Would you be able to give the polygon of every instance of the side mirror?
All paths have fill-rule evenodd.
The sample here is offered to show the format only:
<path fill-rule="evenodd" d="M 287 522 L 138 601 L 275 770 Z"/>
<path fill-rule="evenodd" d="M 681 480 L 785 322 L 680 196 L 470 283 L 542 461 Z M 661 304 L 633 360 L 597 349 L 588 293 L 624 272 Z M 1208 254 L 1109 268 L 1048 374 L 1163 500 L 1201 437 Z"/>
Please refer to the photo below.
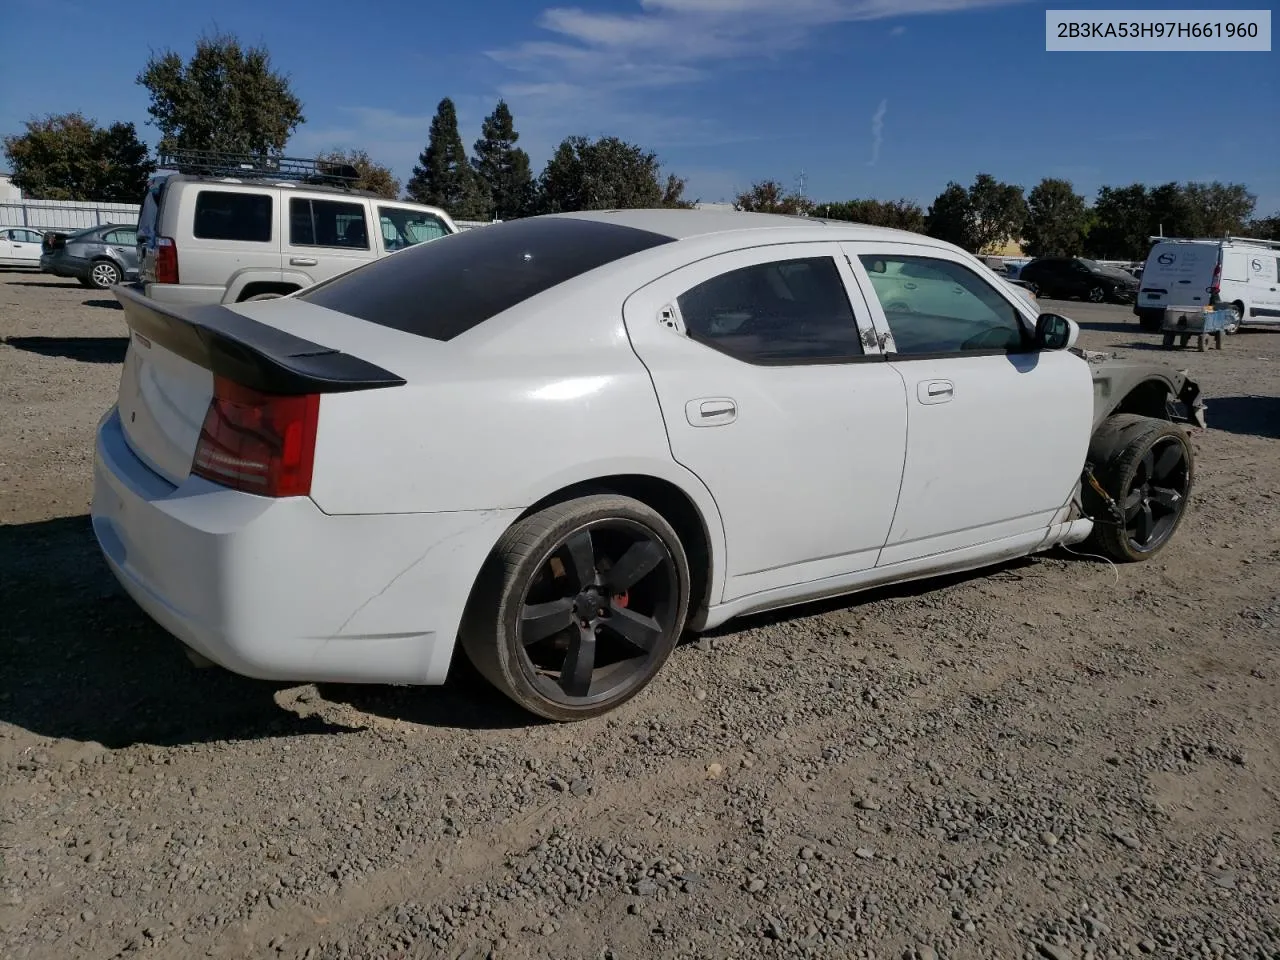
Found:
<path fill-rule="evenodd" d="M 1078 334 L 1078 326 L 1068 318 L 1052 313 L 1044 313 L 1039 316 L 1036 323 L 1035 344 L 1036 348 L 1042 350 L 1059 350 L 1072 346 Z"/>

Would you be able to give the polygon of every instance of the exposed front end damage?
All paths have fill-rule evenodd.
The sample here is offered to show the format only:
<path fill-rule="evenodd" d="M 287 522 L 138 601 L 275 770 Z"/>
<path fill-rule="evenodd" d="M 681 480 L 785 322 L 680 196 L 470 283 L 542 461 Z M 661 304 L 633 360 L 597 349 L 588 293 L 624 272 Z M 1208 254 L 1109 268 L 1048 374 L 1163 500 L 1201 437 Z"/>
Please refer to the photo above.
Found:
<path fill-rule="evenodd" d="M 1189 377 L 1188 371 L 1176 369 L 1168 363 L 1126 359 L 1110 354 L 1078 349 L 1074 351 L 1089 363 L 1094 385 L 1094 429 L 1114 413 L 1136 413 L 1206 428 L 1205 406 L 1198 383 Z"/>

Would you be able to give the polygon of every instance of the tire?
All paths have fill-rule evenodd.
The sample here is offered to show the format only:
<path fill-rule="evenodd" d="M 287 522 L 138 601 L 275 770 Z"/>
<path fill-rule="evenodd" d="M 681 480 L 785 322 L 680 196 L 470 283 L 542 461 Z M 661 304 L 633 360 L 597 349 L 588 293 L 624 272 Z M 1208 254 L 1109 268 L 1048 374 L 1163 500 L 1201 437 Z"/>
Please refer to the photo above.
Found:
<path fill-rule="evenodd" d="M 1194 453 L 1186 432 L 1173 422 L 1132 414 L 1119 414 L 1109 417 L 1094 434 L 1087 453 L 1098 483 L 1126 513 L 1125 527 L 1114 521 L 1103 500 L 1086 481 L 1082 489 L 1086 513 L 1096 521 L 1091 539 L 1093 546 L 1115 562 L 1136 562 L 1150 560 L 1164 550 L 1182 523 L 1194 482 L 1195 467 Z"/>
<path fill-rule="evenodd" d="M 1155 332 L 1160 330 L 1162 322 L 1162 316 L 1160 312 L 1144 310 L 1138 317 L 1140 328 L 1145 331 Z"/>
<path fill-rule="evenodd" d="M 109 260 L 96 260 L 91 263 L 89 273 L 88 280 L 91 287 L 102 290 L 107 289 L 121 282 L 122 278 L 122 273 L 119 267 L 113 262 Z"/>
<path fill-rule="evenodd" d="M 690 593 L 690 576 L 686 553 L 675 530 L 659 513 L 635 499 L 611 494 L 594 494 L 548 507 L 514 524 L 499 540 L 482 569 L 460 626 L 459 639 L 468 659 L 492 685 L 528 712 L 558 722 L 581 720 L 610 712 L 637 695 L 656 675 L 677 644 L 686 621 Z M 608 574 L 630 556 L 629 570 L 647 568 L 618 593 Z M 619 627 L 643 637 L 646 647 L 627 640 Z M 589 675 L 573 669 L 586 661 L 596 668 Z M 542 637 L 527 640 L 534 631 Z"/>
<path fill-rule="evenodd" d="M 1089 302 L 1097 304 L 1105 303 L 1107 295 L 1106 291 L 1101 285 L 1095 285 L 1088 290 L 1087 298 Z"/>
<path fill-rule="evenodd" d="M 1234 334 L 1240 331 L 1245 315 L 1245 309 L 1242 303 L 1237 301 L 1229 305 L 1235 310 L 1236 318 L 1234 322 L 1228 321 L 1224 331 L 1228 334 Z"/>

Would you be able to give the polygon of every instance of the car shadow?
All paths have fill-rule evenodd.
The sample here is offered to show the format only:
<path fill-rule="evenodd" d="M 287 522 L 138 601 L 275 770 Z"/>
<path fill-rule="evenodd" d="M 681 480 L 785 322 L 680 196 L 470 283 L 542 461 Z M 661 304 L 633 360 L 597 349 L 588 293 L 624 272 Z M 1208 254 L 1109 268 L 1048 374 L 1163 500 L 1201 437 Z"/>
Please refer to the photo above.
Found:
<path fill-rule="evenodd" d="M 1137 325 L 1133 323 L 1076 320 L 1082 331 L 1113 333 L 1132 333 Z"/>
<path fill-rule="evenodd" d="M 14 286 L 35 287 L 51 289 L 84 289 L 82 285 L 75 281 L 35 281 L 28 280 L 24 281 L 10 281 L 7 285 Z"/>
<path fill-rule="evenodd" d="M 949 574 L 874 588 L 861 592 L 812 601 L 774 611 L 745 615 L 701 634 L 713 638 L 746 630 L 855 608 L 886 599 L 910 598 L 931 594 L 950 587 L 980 579 L 990 579 L 1019 581 L 1028 578 L 1038 563 L 1037 557 L 1022 557 L 981 569 Z M 685 639 L 697 641 L 698 634 Z"/>
<path fill-rule="evenodd" d="M 252 680 L 218 668 L 198 669 L 187 658 L 180 643 L 148 618 L 119 587 L 101 557 L 87 516 L 79 516 L 0 526 L 0 602 L 5 628 L 0 634 L 0 720 L 42 737 L 94 741 L 114 750 L 138 743 L 161 746 L 344 733 L 362 729 L 360 722 L 337 724 L 316 712 L 303 717 L 278 703 L 277 693 L 300 685 Z M 529 725 L 531 719 L 464 669 L 442 687 L 412 688 L 325 686 L 323 694 L 371 713 L 401 717 L 421 724 L 484 729 Z"/>
<path fill-rule="evenodd" d="M 34 337 L 7 337 L 0 341 L 13 348 L 49 357 L 57 357 L 92 363 L 118 364 L 123 362 L 130 338 L 121 336 L 113 337 Z"/>
<path fill-rule="evenodd" d="M 1247 396 L 1212 397 L 1206 400 L 1207 418 L 1210 429 L 1271 439 L 1280 439 L 1280 397 L 1255 395 Z"/>
<path fill-rule="evenodd" d="M 91 299 L 83 301 L 83 305 L 91 307 L 118 310 L 123 310 L 123 306 L 119 300 L 115 299 Z"/>

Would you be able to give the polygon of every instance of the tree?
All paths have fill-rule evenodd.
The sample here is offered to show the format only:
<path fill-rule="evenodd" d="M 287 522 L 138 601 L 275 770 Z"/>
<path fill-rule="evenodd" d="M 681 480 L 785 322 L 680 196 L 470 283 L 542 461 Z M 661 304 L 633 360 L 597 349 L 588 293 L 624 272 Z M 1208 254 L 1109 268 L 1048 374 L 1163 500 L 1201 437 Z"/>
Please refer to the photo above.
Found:
<path fill-rule="evenodd" d="M 814 207 L 813 202 L 799 194 L 787 190 L 777 181 L 768 179 L 756 183 L 736 197 L 734 201 L 735 209 L 741 211 L 797 215 L 807 215 Z"/>
<path fill-rule="evenodd" d="M 1239 235 L 1251 218 L 1256 205 L 1256 197 L 1242 184 L 1226 184 L 1216 181 L 1212 183 L 1188 182 L 1183 189 L 1191 208 L 1198 212 L 1199 226 L 1205 236 Z"/>
<path fill-rule="evenodd" d="M 485 186 L 477 176 L 468 160 L 459 132 L 455 104 L 447 97 L 440 101 L 429 128 L 428 141 L 406 187 L 409 197 L 417 202 L 440 207 L 456 219 L 484 219 L 489 208 L 490 201 L 486 194 Z"/>
<path fill-rule="evenodd" d="M 974 250 L 973 211 L 969 193 L 958 182 L 950 181 L 929 207 L 926 216 L 926 232 L 930 236 L 969 250 Z"/>
<path fill-rule="evenodd" d="M 98 201 L 138 203 L 144 195 L 148 178 L 155 169 L 145 144 L 139 142 L 133 123 L 115 123 L 104 129 L 78 112 L 27 120 L 24 134 L 7 136 L 4 140 L 4 150 L 12 169 L 14 183 L 33 199 Z"/>
<path fill-rule="evenodd" d="M 505 101 L 500 100 L 494 110 L 483 122 L 481 136 L 474 144 L 474 156 L 471 162 L 488 198 L 487 219 L 508 219 L 521 216 L 528 211 L 533 198 L 533 182 L 528 154 L 515 144 L 519 136 L 514 127 L 512 115 Z"/>
<path fill-rule="evenodd" d="M 305 121 L 300 100 L 293 94 L 287 76 L 273 71 L 266 47 L 243 48 L 233 34 L 200 37 L 191 60 L 187 63 L 174 51 L 152 56 L 136 81 L 149 90 L 151 123 L 161 131 L 160 151 L 173 149 L 280 155 L 295 128 Z"/>
<path fill-rule="evenodd" d="M 335 148 L 317 157 L 317 161 L 331 165 L 348 165 L 355 168 L 359 178 L 354 185 L 357 189 L 367 190 L 387 199 L 396 199 L 400 194 L 400 181 L 395 177 L 390 169 L 372 160 L 366 151 L 360 149 L 346 150 Z"/>
<path fill-rule="evenodd" d="M 1202 211 L 1193 203 L 1190 194 L 1177 182 L 1168 182 L 1149 189 L 1147 195 L 1147 215 L 1145 225 L 1146 236 L 1155 235 L 1192 237 L 1204 235 Z"/>
<path fill-rule="evenodd" d="M 690 206 L 683 198 L 684 180 L 670 174 L 664 180 L 656 154 L 614 137 L 601 137 L 593 142 L 582 136 L 572 136 L 563 140 L 539 177 L 535 208 L 542 213 L 588 210 Z"/>
<path fill-rule="evenodd" d="M 1094 222 L 1086 237 L 1085 250 L 1091 256 L 1103 259 L 1143 260 L 1150 248 L 1148 238 L 1154 231 L 1150 227 L 1151 204 L 1146 187 L 1138 182 L 1125 187 L 1102 186 L 1099 190 L 1092 210 Z"/>
<path fill-rule="evenodd" d="M 890 201 L 881 201 L 873 199 L 858 199 L 843 202 L 815 205 L 814 213 L 825 218 L 848 221 L 921 233 L 925 231 L 925 211 L 915 202 L 905 199 Z"/>
<path fill-rule="evenodd" d="M 1079 256 L 1083 251 L 1089 217 L 1084 197 L 1075 192 L 1069 180 L 1046 178 L 1030 191 L 1027 202 L 1028 212 L 1024 236 L 1026 253 L 1034 257 L 1045 256 Z"/>
<path fill-rule="evenodd" d="M 1245 227 L 1245 235 L 1258 239 L 1280 241 L 1280 211 L 1268 217 L 1251 220 Z"/>
<path fill-rule="evenodd" d="M 999 182 L 991 174 L 980 173 L 968 190 L 972 216 L 971 252 L 979 253 L 993 252 L 1019 237 L 1026 220 L 1026 203 L 1021 186 Z"/>

